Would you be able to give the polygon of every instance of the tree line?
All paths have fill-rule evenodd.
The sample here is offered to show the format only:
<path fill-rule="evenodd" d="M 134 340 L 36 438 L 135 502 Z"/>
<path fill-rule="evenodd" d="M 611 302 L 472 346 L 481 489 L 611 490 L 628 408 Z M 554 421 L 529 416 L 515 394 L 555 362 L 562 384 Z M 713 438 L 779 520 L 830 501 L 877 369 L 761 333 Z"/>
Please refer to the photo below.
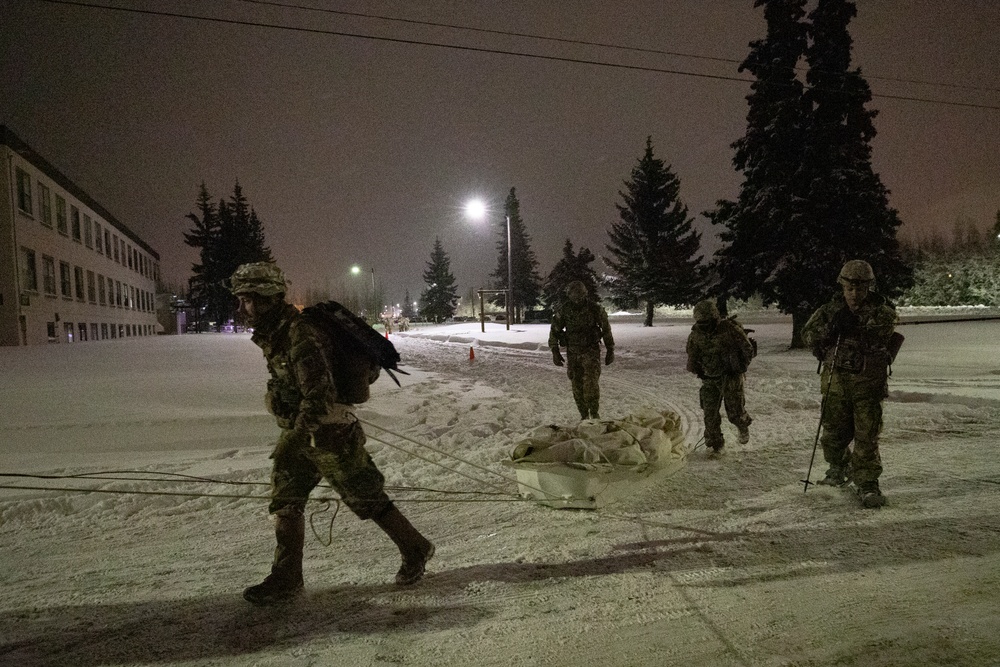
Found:
<path fill-rule="evenodd" d="M 616 307 L 644 311 L 644 324 L 651 327 L 654 309 L 660 305 L 687 306 L 705 297 L 715 297 L 723 308 L 729 299 L 756 300 L 793 316 L 792 346 L 801 346 L 800 330 L 810 313 L 834 295 L 838 270 L 849 259 L 865 259 L 875 267 L 879 291 L 889 298 L 925 299 L 928 293 L 944 294 L 923 270 L 930 255 L 903 247 L 897 238 L 901 222 L 871 161 L 871 143 L 876 135 L 871 91 L 859 68 L 851 66 L 852 42 L 848 27 L 858 10 L 852 0 L 755 0 L 754 7 L 763 9 L 767 34 L 752 42 L 739 70 L 752 75 L 744 135 L 732 144 L 734 169 L 744 177 L 735 200 L 720 200 L 702 215 L 720 228 L 721 248 L 711 257 L 703 257 L 694 218 L 681 198 L 681 180 L 655 151 L 651 135 L 619 193 L 618 219 L 610 223 L 603 261 L 608 270 L 599 274 L 592 266 L 598 257 L 587 247 L 576 248 L 567 237 L 562 256 L 548 274 L 542 277 L 514 186 L 509 190 L 496 229 L 497 262 L 490 287 L 499 291 L 508 289 L 508 218 L 509 222 L 515 321 L 521 321 L 531 309 L 559 307 L 566 284 L 580 279 L 594 296 L 602 289 Z M 190 285 L 192 299 L 220 320 L 233 305 L 220 290 L 239 262 L 270 260 L 260 222 L 236 185 L 233 196 L 214 205 L 203 184 L 186 242 L 201 249 L 201 263 L 194 267 Z M 455 315 L 459 298 L 447 251 L 436 237 L 423 276 L 424 288 L 419 296 L 419 314 L 440 322 Z M 404 314 L 414 314 L 408 290 L 404 302 Z M 492 300 L 503 306 L 501 293 Z"/>

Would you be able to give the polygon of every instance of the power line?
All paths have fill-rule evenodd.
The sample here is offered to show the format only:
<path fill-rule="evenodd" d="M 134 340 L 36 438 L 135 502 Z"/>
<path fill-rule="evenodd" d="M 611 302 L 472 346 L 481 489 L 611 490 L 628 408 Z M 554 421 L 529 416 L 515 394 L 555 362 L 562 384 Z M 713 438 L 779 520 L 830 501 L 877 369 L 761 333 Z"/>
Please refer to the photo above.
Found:
<path fill-rule="evenodd" d="M 624 45 L 575 39 L 555 37 L 533 33 L 526 33 L 411 19 L 364 13 L 313 7 L 267 0 L 236 0 L 244 3 L 278 7 L 345 16 L 451 29 L 497 35 L 527 38 L 560 43 L 590 46 L 657 55 L 680 57 L 739 65 L 743 62 L 738 59 Z M 980 86 L 872 75 L 867 75 L 866 79 L 912 84 L 935 86 L 982 92 L 1000 93 L 1000 89 Z M 805 67 L 797 67 L 798 71 L 806 71 Z"/>
<path fill-rule="evenodd" d="M 378 36 L 330 30 L 195 15 L 88 3 L 71 0 L 38 0 L 46 3 L 88 8 L 193 20 L 251 27 L 285 30 L 313 34 L 344 37 L 410 45 L 442 48 L 472 52 L 528 58 L 646 72 L 752 84 L 757 80 L 740 77 L 699 73 L 681 70 L 614 63 L 603 61 L 486 48 L 390 37 Z M 873 97 L 958 107 L 982 109 L 1000 111 L 1000 106 L 897 95 L 879 94 L 872 93 Z"/>

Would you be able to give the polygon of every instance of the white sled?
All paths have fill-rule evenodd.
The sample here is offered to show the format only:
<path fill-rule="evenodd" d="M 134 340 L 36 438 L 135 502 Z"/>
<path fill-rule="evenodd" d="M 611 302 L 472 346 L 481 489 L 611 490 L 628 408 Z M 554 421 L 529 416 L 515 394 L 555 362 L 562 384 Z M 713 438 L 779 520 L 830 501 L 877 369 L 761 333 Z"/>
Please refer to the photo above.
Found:
<path fill-rule="evenodd" d="M 659 480 L 684 467 L 687 448 L 682 434 L 680 416 L 670 411 L 638 413 L 619 420 L 586 420 L 573 427 L 549 426 L 541 427 L 515 445 L 510 461 L 503 464 L 515 471 L 520 495 L 551 507 L 562 508 L 597 509 L 636 492 L 652 479 Z"/>

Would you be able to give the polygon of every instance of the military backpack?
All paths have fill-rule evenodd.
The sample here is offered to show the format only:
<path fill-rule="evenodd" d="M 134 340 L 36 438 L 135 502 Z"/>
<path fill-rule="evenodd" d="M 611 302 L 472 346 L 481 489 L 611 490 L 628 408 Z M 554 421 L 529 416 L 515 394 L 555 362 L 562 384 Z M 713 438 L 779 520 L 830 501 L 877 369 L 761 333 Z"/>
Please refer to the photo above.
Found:
<path fill-rule="evenodd" d="M 377 379 L 383 368 L 398 386 L 400 384 L 394 373 L 408 374 L 397 367 L 401 357 L 390 341 L 381 335 L 364 320 L 336 301 L 328 301 L 304 308 L 301 315 L 326 337 L 322 346 L 341 402 L 354 404 L 366 402 L 370 397 L 369 385 Z"/>

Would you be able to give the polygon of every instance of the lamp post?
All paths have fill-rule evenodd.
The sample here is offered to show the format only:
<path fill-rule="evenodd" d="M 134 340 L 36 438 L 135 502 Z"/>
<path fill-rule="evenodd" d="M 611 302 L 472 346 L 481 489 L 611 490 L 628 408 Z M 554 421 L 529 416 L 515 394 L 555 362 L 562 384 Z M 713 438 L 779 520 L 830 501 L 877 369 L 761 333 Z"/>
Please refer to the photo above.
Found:
<path fill-rule="evenodd" d="M 366 305 L 371 308 L 371 316 L 377 320 L 381 315 L 377 312 L 381 305 L 376 303 L 377 294 L 376 296 L 375 270 L 372 266 L 370 270 L 371 276 L 371 303 Z M 358 265 L 353 265 L 350 270 L 353 275 L 357 276 L 361 274 L 363 269 Z"/>
<path fill-rule="evenodd" d="M 511 226 L 510 216 L 505 214 L 507 241 L 507 255 L 508 283 L 506 303 L 507 309 L 507 327 L 509 328 L 512 323 L 514 311 L 513 300 L 512 257 Z M 478 199 L 472 199 L 466 206 L 467 215 L 472 218 L 479 220 L 484 218 L 487 212 L 487 208 L 484 202 Z"/>

